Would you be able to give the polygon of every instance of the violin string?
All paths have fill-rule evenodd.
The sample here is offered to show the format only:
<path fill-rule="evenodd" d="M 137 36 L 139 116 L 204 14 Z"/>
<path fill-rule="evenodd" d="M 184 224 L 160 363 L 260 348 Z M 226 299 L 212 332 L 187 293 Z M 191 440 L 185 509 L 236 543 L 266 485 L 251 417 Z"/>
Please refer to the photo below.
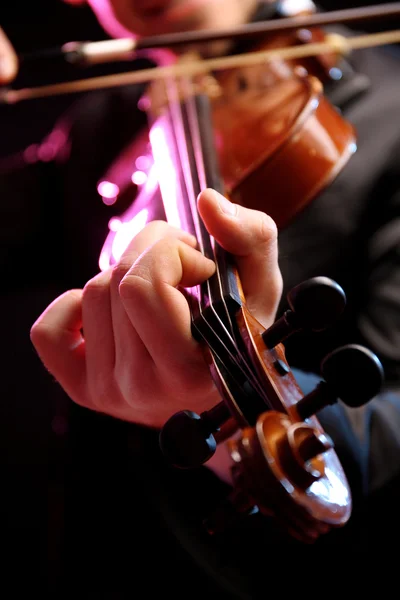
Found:
<path fill-rule="evenodd" d="M 193 146 L 195 162 L 199 183 L 199 192 L 210 186 L 207 180 L 202 147 L 201 137 L 199 129 L 200 124 L 198 118 L 195 100 L 195 92 L 193 83 L 191 79 L 185 79 L 187 88 L 185 92 L 185 104 L 187 108 L 191 137 L 191 141 Z M 217 258 L 214 250 L 216 241 L 205 229 L 200 222 L 196 200 L 191 205 L 192 211 L 198 223 L 198 229 L 199 237 L 204 238 L 206 234 L 210 251 L 216 267 L 215 277 L 218 282 L 218 295 L 222 303 L 223 308 L 226 321 L 229 325 L 229 331 L 224 325 L 224 328 L 234 343 L 232 320 L 223 295 L 221 280 L 221 275 Z M 210 306 L 217 318 L 224 324 L 215 307 L 216 303 L 209 279 L 206 283 L 209 298 L 211 299 Z M 202 248 L 205 249 L 205 245 L 202 241 Z"/>
<path fill-rule="evenodd" d="M 186 189 L 186 196 L 188 200 L 195 233 L 199 246 L 200 252 L 205 256 L 211 258 L 212 252 L 212 247 L 208 238 L 204 235 L 203 228 L 197 209 L 197 197 L 201 190 L 205 185 L 204 169 L 201 175 L 201 165 L 199 156 L 193 156 L 194 160 L 190 161 L 188 145 L 184 140 L 189 140 L 193 143 L 200 138 L 194 129 L 192 120 L 189 115 L 189 132 L 185 132 L 184 119 L 182 104 L 179 99 L 179 90 L 177 90 L 177 80 L 173 79 L 169 81 L 169 107 L 172 120 L 173 130 L 179 155 L 179 160 L 183 172 Z M 201 286 L 197 286 L 200 293 L 195 295 L 199 300 L 200 313 L 204 315 L 204 311 L 203 307 L 208 303 L 205 299 L 205 295 L 202 293 Z M 209 280 L 206 285 L 210 308 L 214 306 L 213 297 Z M 186 89 L 185 94 L 190 98 L 191 90 Z M 196 178 L 197 190 L 194 189 L 194 175 Z M 174 86 L 174 98 L 171 97 L 172 86 Z M 227 337 L 231 337 L 227 329 L 226 331 Z M 186 88 L 189 82 L 186 79 Z M 230 342 L 234 343 L 232 337 Z M 192 163 L 194 162 L 195 168 Z"/>
<path fill-rule="evenodd" d="M 347 38 L 337 34 L 330 34 L 325 37 L 326 41 L 282 48 L 277 48 L 221 57 L 199 60 L 192 63 L 176 64 L 158 67 L 153 67 L 136 71 L 116 74 L 28 88 L 15 89 L 5 89 L 0 92 L 0 103 L 13 104 L 20 101 L 50 96 L 94 90 L 149 82 L 166 78 L 187 75 L 193 75 L 215 71 L 240 67 L 250 66 L 277 59 L 288 60 L 313 56 L 331 52 L 345 55 L 354 50 L 384 45 L 400 43 L 400 30 L 386 32 L 356 36 Z"/>
<path fill-rule="evenodd" d="M 233 329 L 231 319 L 222 293 L 221 278 L 218 262 L 215 255 L 214 248 L 215 241 L 211 235 L 207 232 L 201 222 L 198 212 L 196 198 L 193 198 L 191 204 L 192 213 L 198 224 L 198 234 L 201 239 L 207 238 L 208 256 L 213 258 L 216 268 L 214 280 L 217 280 L 218 284 L 217 288 L 218 294 L 217 299 L 211 287 L 210 280 L 206 280 L 207 295 L 210 300 L 210 307 L 214 314 L 230 337 L 233 343 L 233 338 L 232 333 Z M 185 104 L 187 112 L 191 141 L 198 180 L 198 193 L 208 187 L 204 163 L 199 125 L 195 100 L 195 93 L 192 79 L 185 79 L 186 89 L 184 92 Z M 221 319 L 215 307 L 218 296 L 222 304 L 225 320 L 229 326 L 229 330 L 224 324 L 224 319 Z M 203 252 L 207 245 L 202 241 Z"/>
<path fill-rule="evenodd" d="M 193 174 L 200 178 L 196 181 L 199 193 L 201 188 L 200 179 L 203 181 L 203 187 L 205 187 L 205 174 L 201 175 L 201 169 L 196 168 L 194 174 L 191 168 L 187 143 L 183 143 L 187 138 L 184 128 L 184 119 L 182 105 L 179 100 L 179 92 L 176 87 L 176 80 L 169 80 L 166 84 L 166 88 L 173 135 L 178 151 L 180 164 L 183 172 L 183 179 L 186 190 L 180 196 L 188 199 L 191 214 L 195 233 L 199 243 L 200 249 L 203 255 L 210 254 L 210 249 L 206 252 L 209 241 L 202 230 L 204 229 L 198 214 L 196 201 L 197 195 L 193 183 Z M 258 395 L 265 400 L 265 395 L 248 364 L 238 358 L 238 349 L 233 338 L 215 309 L 215 295 L 211 289 L 211 284 L 208 279 L 204 284 L 207 290 L 206 294 L 202 293 L 204 286 L 197 286 L 197 293 L 191 295 L 191 301 L 196 300 L 196 309 L 213 340 L 218 340 L 218 344 L 230 361 L 241 372 L 243 379 L 248 383 L 250 378 L 253 383 L 252 388 L 256 387 Z M 198 332 L 217 357 L 227 372 L 231 374 L 234 383 L 244 396 L 248 396 L 243 387 L 232 374 L 226 362 L 214 344 L 210 342 L 210 336 L 205 335 L 197 328 Z M 217 332 L 204 312 L 204 296 L 209 297 L 209 305 L 212 311 L 216 325 L 223 334 L 224 340 Z M 196 118 L 192 123 L 191 132 L 191 140 L 200 140 L 200 136 L 193 126 L 193 122 L 197 122 Z M 220 293 L 221 300 L 225 303 L 223 297 Z M 189 92 L 189 98 L 193 95 Z"/>
<path fill-rule="evenodd" d="M 218 325 L 234 348 L 236 357 L 235 364 L 240 367 L 264 401 L 267 400 L 263 389 L 251 365 L 239 347 L 236 340 L 231 315 L 224 296 L 219 262 L 215 252 L 216 241 L 206 230 L 199 217 L 196 200 L 196 192 L 191 203 L 192 212 L 199 226 L 198 233 L 203 240 L 202 247 L 210 247 L 216 269 L 215 276 L 204 283 L 200 288 L 201 290 L 205 287 L 207 291 L 205 295 L 210 301 L 209 306 Z M 186 89 L 183 93 L 185 100 L 184 105 L 187 111 L 190 134 L 191 145 L 193 149 L 199 192 L 210 186 L 210 182 L 207 179 L 202 141 L 200 131 L 200 121 L 196 103 L 196 95 L 193 84 L 192 79 L 185 79 Z M 218 305 L 222 307 L 223 315 L 216 309 Z M 211 286 L 216 281 L 218 286 Z M 203 311 L 204 318 L 209 322 Z M 205 237 L 208 243 L 203 242 Z"/>

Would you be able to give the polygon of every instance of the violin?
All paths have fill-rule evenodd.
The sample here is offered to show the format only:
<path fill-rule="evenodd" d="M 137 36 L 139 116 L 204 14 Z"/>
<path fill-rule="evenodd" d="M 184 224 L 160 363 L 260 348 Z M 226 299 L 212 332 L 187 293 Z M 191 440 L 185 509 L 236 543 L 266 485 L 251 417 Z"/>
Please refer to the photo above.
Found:
<path fill-rule="evenodd" d="M 200 414 L 184 410 L 172 416 L 160 430 L 160 448 L 172 466 L 183 469 L 200 467 L 212 457 L 219 443 L 226 443 L 232 462 L 233 491 L 227 499 L 204 523 L 208 533 L 215 534 L 256 511 L 276 519 L 292 536 L 306 543 L 347 522 L 353 509 L 350 488 L 332 442 L 318 421 L 318 411 L 339 399 L 350 407 L 362 406 L 379 392 L 384 376 L 381 362 L 370 350 L 358 345 L 347 345 L 327 355 L 321 365 L 321 381 L 314 391 L 304 396 L 285 356 L 285 339 L 303 330 L 319 332 L 333 326 L 345 309 L 346 295 L 339 285 L 323 275 L 304 282 L 288 292 L 289 309 L 267 330 L 253 317 L 248 307 L 234 260 L 206 230 L 196 209 L 197 195 L 208 186 L 217 190 L 234 202 L 269 213 L 282 231 L 338 174 L 356 150 L 356 131 L 324 96 L 324 84 L 338 58 L 338 45 L 325 45 L 325 34 L 315 28 L 304 38 L 304 23 L 316 23 L 308 18 L 287 25 L 285 48 L 281 51 L 286 23 L 272 20 L 274 32 L 256 43 L 248 61 L 243 54 L 200 61 L 188 51 L 171 64 L 160 68 L 141 101 L 150 125 L 125 159 L 147 177 L 135 202 L 119 217 L 113 220 L 99 260 L 102 269 L 116 261 L 138 226 L 142 227 L 156 214 L 155 197 L 161 201 L 165 220 L 195 235 L 201 252 L 216 263 L 216 273 L 201 285 L 185 290 L 192 316 L 192 331 L 200 346 L 222 400 L 210 410 Z M 129 82 L 146 80 L 152 70 L 129 74 Z M 66 50 L 82 58 L 82 47 Z M 183 40 L 187 46 L 199 32 L 194 32 Z M 293 40 L 301 36 L 301 52 Z M 14 95 L 2 96 L 13 102 L 18 96 Z M 158 44 L 168 47 L 165 37 Z M 216 38 L 229 34 L 213 32 Z"/>
<path fill-rule="evenodd" d="M 314 414 L 339 398 L 350 406 L 360 406 L 377 394 L 383 382 L 383 369 L 377 357 L 366 348 L 354 345 L 341 348 L 325 358 L 322 367 L 324 380 L 314 392 L 304 397 L 285 357 L 284 340 L 300 329 L 320 331 L 332 325 L 345 308 L 345 294 L 338 284 L 324 277 L 316 277 L 292 290 L 288 299 L 291 309 L 267 330 L 250 314 L 233 259 L 205 230 L 196 209 L 196 199 L 201 190 L 211 186 L 237 203 L 269 213 L 281 229 L 328 184 L 348 160 L 355 144 L 355 132 L 324 96 L 321 82 L 302 67 L 274 63 L 192 78 L 184 77 L 153 84 L 147 92 L 145 105 L 149 115 L 149 137 L 167 221 L 196 235 L 200 251 L 216 263 L 216 273 L 205 283 L 187 291 L 191 310 L 193 335 L 203 347 L 206 360 L 222 401 L 211 410 L 200 414 L 183 410 L 170 418 L 160 432 L 160 447 L 170 463 L 179 468 L 195 468 L 207 462 L 227 436 L 235 486 L 229 502 L 206 521 L 208 531 L 215 534 L 239 518 L 258 510 L 279 520 L 294 537 L 308 543 L 332 527 L 346 524 L 351 512 L 351 495 L 347 481 L 330 439 Z"/>

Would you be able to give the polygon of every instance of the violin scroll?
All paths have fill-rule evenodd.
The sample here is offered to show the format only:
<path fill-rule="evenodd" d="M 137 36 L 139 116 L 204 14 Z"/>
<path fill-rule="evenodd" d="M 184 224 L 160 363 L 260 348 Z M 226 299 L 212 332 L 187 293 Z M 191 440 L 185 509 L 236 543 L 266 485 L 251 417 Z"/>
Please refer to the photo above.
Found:
<path fill-rule="evenodd" d="M 170 418 L 160 432 L 160 447 L 166 458 L 173 465 L 182 469 L 197 467 L 207 462 L 215 452 L 221 427 L 233 418 L 236 423 L 236 434 L 228 440 L 227 445 L 232 461 L 232 473 L 235 484 L 234 489 L 226 504 L 207 520 L 206 527 L 210 533 L 216 533 L 246 515 L 258 512 L 272 516 L 284 525 L 293 536 L 305 542 L 311 542 L 334 526 L 341 526 L 348 520 L 351 510 L 351 498 L 346 479 L 333 448 L 333 442 L 322 428 L 315 415 L 323 408 L 340 400 L 350 407 L 357 407 L 366 403 L 380 391 L 384 377 L 383 368 L 378 358 L 369 350 L 360 345 L 352 344 L 336 349 L 324 358 L 321 364 L 321 381 L 311 393 L 303 396 L 285 357 L 281 342 L 296 331 L 303 329 L 320 331 L 330 326 L 342 313 L 346 303 L 344 291 L 337 283 L 325 277 L 316 277 L 293 288 L 288 295 L 289 310 L 268 329 L 259 333 L 243 307 L 239 310 L 238 322 L 247 319 L 249 340 L 244 333 L 243 323 L 240 328 L 265 396 L 256 408 L 247 404 L 234 396 L 235 389 L 226 387 L 222 402 L 200 415 L 190 411 L 181 411 Z"/>
<path fill-rule="evenodd" d="M 286 415 L 277 411 L 270 411 L 261 415 L 255 428 L 246 428 L 238 439 L 228 441 L 228 446 L 234 464 L 232 471 L 235 484 L 233 491 L 225 503 L 206 519 L 205 524 L 207 531 L 211 534 L 218 534 L 245 516 L 259 512 L 268 517 L 273 517 L 290 535 L 303 542 L 310 543 L 335 526 L 343 525 L 349 518 L 351 504 L 346 485 L 333 480 L 328 464 L 330 456 L 333 452 L 333 441 L 317 426 L 303 422 L 294 422 Z"/>
<path fill-rule="evenodd" d="M 350 407 L 357 407 L 366 403 L 379 392 L 383 382 L 383 371 L 381 363 L 374 354 L 362 346 L 350 345 L 338 349 L 328 355 L 322 362 L 321 368 L 324 378 L 316 389 L 297 403 L 295 408 L 300 420 L 276 411 L 271 411 L 261 414 L 255 427 L 243 429 L 239 438 L 229 440 L 227 444 L 233 463 L 232 472 L 236 487 L 222 510 L 218 509 L 205 523 L 209 533 L 216 534 L 242 517 L 258 511 L 268 516 L 273 516 L 296 538 L 306 543 L 312 542 L 332 527 L 344 525 L 349 517 L 349 508 L 343 500 L 346 496 L 346 487 L 332 477 L 330 461 L 334 447 L 333 441 L 321 428 L 317 420 L 309 418 L 325 406 L 341 400 Z M 325 492 L 318 497 L 318 486 Z"/>

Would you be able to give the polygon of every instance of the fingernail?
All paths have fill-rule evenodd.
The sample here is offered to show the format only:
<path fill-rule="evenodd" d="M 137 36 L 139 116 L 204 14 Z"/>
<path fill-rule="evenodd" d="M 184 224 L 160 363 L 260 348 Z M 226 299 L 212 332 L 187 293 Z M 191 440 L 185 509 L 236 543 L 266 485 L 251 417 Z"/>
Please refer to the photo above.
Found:
<path fill-rule="evenodd" d="M 218 200 L 221 210 L 225 213 L 229 215 L 234 216 L 237 214 L 237 205 L 229 201 L 227 198 L 222 195 L 218 193 Z"/>

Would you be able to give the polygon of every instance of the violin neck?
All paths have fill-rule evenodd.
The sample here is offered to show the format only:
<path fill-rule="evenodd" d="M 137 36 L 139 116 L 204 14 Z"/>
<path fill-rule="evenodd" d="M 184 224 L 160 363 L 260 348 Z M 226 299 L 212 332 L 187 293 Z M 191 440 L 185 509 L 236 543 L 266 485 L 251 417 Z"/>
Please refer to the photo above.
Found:
<path fill-rule="evenodd" d="M 159 179 L 166 214 L 168 222 L 195 235 L 199 250 L 216 263 L 216 273 L 201 288 L 199 299 L 199 310 L 204 314 L 215 310 L 220 318 L 230 329 L 230 320 L 241 306 L 241 301 L 236 272 L 232 258 L 208 233 L 197 211 L 197 197 L 203 189 L 210 187 L 224 194 L 224 188 L 219 170 L 218 160 L 216 152 L 209 97 L 205 95 L 191 95 L 183 102 L 170 102 L 168 108 L 154 123 L 150 131 L 150 138 L 156 165 L 159 170 Z"/>
<path fill-rule="evenodd" d="M 224 381 L 223 388 L 231 398 L 240 398 L 244 405 L 254 407 L 254 416 L 266 406 L 267 398 L 257 379 L 252 362 L 248 360 L 236 317 L 242 306 L 241 287 L 233 257 L 221 247 L 207 231 L 197 211 L 197 197 L 207 186 L 223 193 L 222 179 L 219 173 L 218 161 L 215 148 L 209 98 L 201 95 L 192 95 L 184 102 L 171 102 L 167 110 L 157 117 L 150 130 L 150 139 L 166 215 L 168 222 L 195 235 L 198 241 L 198 248 L 203 255 L 213 260 L 216 266 L 215 274 L 203 283 L 189 290 L 188 298 L 192 320 L 192 331 L 195 338 L 207 345 L 211 352 L 215 367 L 219 374 L 214 380 Z"/>

